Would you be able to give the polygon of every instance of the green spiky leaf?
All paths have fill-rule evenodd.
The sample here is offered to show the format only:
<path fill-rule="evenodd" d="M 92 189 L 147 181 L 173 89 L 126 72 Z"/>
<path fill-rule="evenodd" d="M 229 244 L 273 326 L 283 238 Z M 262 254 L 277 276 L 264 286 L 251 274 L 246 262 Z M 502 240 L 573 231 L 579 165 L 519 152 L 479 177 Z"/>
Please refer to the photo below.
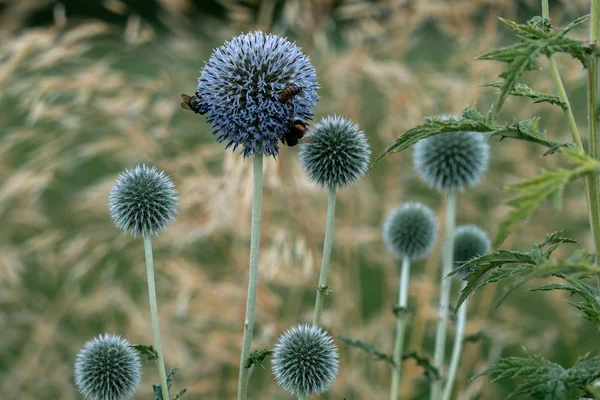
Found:
<path fill-rule="evenodd" d="M 371 355 L 373 355 L 376 359 L 385 361 L 393 365 L 395 364 L 393 360 L 392 356 L 382 352 L 373 346 L 367 343 L 358 340 L 354 340 L 350 338 L 342 336 L 337 337 L 345 344 L 350 347 L 357 348 Z"/>
<path fill-rule="evenodd" d="M 252 352 L 244 365 L 244 368 L 249 368 L 253 365 L 261 366 L 264 370 L 265 368 L 263 363 L 265 358 L 273 353 L 274 352 L 270 349 L 265 349 L 261 350 L 255 350 Z"/>
<path fill-rule="evenodd" d="M 138 344 L 135 344 L 130 346 L 141 354 L 139 355 L 146 356 L 148 360 L 149 361 L 154 361 L 158 359 L 158 354 L 151 345 Z"/>
<path fill-rule="evenodd" d="M 549 20 L 540 17 L 536 17 L 525 24 L 521 24 L 501 18 L 500 21 L 514 31 L 520 39 L 519 43 L 489 51 L 477 58 L 481 60 L 492 60 L 508 63 L 506 69 L 498 76 L 504 79 L 500 88 L 501 92 L 497 107 L 497 111 L 501 108 L 509 94 L 513 91 L 518 83 L 526 72 L 534 70 L 538 68 L 537 60 L 539 56 L 550 56 L 556 53 L 567 53 L 585 64 L 585 60 L 591 49 L 586 43 L 566 37 L 567 32 L 585 21 L 577 21 L 558 34 L 552 27 Z"/>
<path fill-rule="evenodd" d="M 522 378 L 520 382 L 508 398 L 513 398 L 517 396 L 529 396 L 540 399 L 553 400 L 576 399 L 587 392 L 587 386 L 600 376 L 600 359 L 586 355 L 579 358 L 571 368 L 565 368 L 558 364 L 549 361 L 540 355 L 529 352 L 528 357 L 513 357 L 503 358 L 491 368 L 477 376 L 487 375 L 491 376 L 493 382 L 504 379 Z"/>
<path fill-rule="evenodd" d="M 154 399 L 155 400 L 164 400 L 161 389 L 162 391 L 161 385 L 153 385 Z M 172 381 L 174 376 L 178 370 L 178 368 L 172 368 L 166 377 L 168 390 L 170 390 L 172 385 Z M 187 390 L 187 388 L 183 388 L 172 400 L 180 399 Z"/>
<path fill-rule="evenodd" d="M 539 130 L 539 118 L 535 118 L 509 123 L 503 125 L 494 123 L 492 119 L 492 109 L 483 115 L 473 106 L 464 109 L 460 118 L 425 117 L 424 123 L 408 130 L 392 142 L 373 163 L 373 165 L 390 153 L 395 153 L 406 149 L 423 139 L 446 132 L 467 131 L 483 133 L 489 138 L 498 136 L 502 139 L 511 138 L 539 144 L 550 149 L 557 149 L 563 147 L 571 148 L 576 146 L 570 142 L 560 143 L 548 138 L 545 132 Z"/>
<path fill-rule="evenodd" d="M 535 91 L 528 86 L 522 83 L 516 83 L 513 89 L 509 93 L 510 96 L 526 97 L 530 98 L 534 104 L 543 103 L 545 102 L 551 104 L 556 105 L 564 109 L 567 109 L 567 104 L 561 101 L 559 97 L 557 96 Z M 503 82 L 492 82 L 481 85 L 483 87 L 491 87 L 495 88 L 502 89 L 504 84 Z"/>
<path fill-rule="evenodd" d="M 571 149 L 561 149 L 560 152 L 567 161 L 572 165 L 572 169 L 560 169 L 551 172 L 545 171 L 538 176 L 518 184 L 508 186 L 508 190 L 518 193 L 505 203 L 514 208 L 501 222 L 493 243 L 494 248 L 500 245 L 517 225 L 527 220 L 540 205 L 548 200 L 552 200 L 556 206 L 561 206 L 564 190 L 568 184 L 582 176 L 590 174 L 596 174 L 600 172 L 600 162 L 588 156 L 582 152 Z"/>

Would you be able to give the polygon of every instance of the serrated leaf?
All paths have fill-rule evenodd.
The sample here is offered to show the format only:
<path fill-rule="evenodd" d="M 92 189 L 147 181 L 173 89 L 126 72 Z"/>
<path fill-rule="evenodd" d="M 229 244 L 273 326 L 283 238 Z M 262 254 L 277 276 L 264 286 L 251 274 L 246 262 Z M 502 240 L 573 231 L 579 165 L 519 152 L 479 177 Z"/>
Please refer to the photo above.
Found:
<path fill-rule="evenodd" d="M 536 398 L 551 400 L 577 399 L 581 394 L 586 392 L 587 386 L 600 376 L 600 359 L 587 355 L 579 358 L 573 366 L 567 369 L 558 364 L 550 362 L 539 354 L 529 353 L 527 357 L 513 357 L 503 358 L 491 368 L 478 375 L 477 377 L 485 375 L 491 376 L 493 382 L 504 379 L 514 379 L 520 377 L 522 380 L 508 398 L 522 395 L 526 395 Z"/>
<path fill-rule="evenodd" d="M 273 353 L 273 351 L 269 349 L 265 349 L 261 350 L 255 350 L 252 352 L 244 365 L 244 368 L 250 368 L 253 364 L 261 367 L 265 369 L 263 362 L 265 358 Z"/>
<path fill-rule="evenodd" d="M 187 390 L 187 388 L 183 388 L 185 389 L 180 390 L 172 400 L 176 400 L 182 398 L 183 394 L 185 394 Z"/>
<path fill-rule="evenodd" d="M 510 185 L 507 189 L 518 193 L 504 203 L 514 208 L 501 222 L 493 242 L 494 247 L 500 245 L 517 225 L 527 220 L 539 206 L 547 200 L 551 200 L 560 207 L 566 186 L 571 182 L 582 176 L 590 174 L 596 174 L 600 172 L 600 162 L 579 151 L 571 149 L 561 149 L 560 154 L 574 167 L 570 169 L 561 169 L 551 172 L 544 171 L 538 176 L 515 185 Z"/>
<path fill-rule="evenodd" d="M 166 377 L 168 390 L 170 390 L 172 385 L 172 381 L 174 376 L 179 369 L 178 368 L 174 368 L 169 371 L 169 372 Z M 153 385 L 154 396 L 155 394 L 154 400 L 163 400 L 162 389 L 161 385 L 157 385 Z M 181 397 L 187 390 L 187 388 L 179 392 L 177 396 L 173 399 L 177 399 Z"/>
<path fill-rule="evenodd" d="M 375 347 L 367 343 L 358 340 L 354 340 L 348 337 L 338 336 L 339 339 L 345 344 L 350 347 L 357 348 L 369 354 L 374 356 L 376 359 L 385 361 L 393 365 L 395 364 L 391 355 L 389 355 L 380 351 Z"/>
<path fill-rule="evenodd" d="M 586 43 L 566 37 L 566 32 L 583 22 L 575 21 L 573 26 L 560 33 L 556 33 L 547 19 L 539 17 L 535 17 L 526 24 L 521 24 L 501 18 L 500 21 L 516 32 L 520 42 L 512 45 L 492 50 L 478 57 L 481 60 L 492 60 L 508 63 L 507 67 L 499 76 L 503 79 L 500 96 L 496 109 L 500 110 L 506 99 L 516 86 L 526 72 L 538 69 L 537 58 L 541 55 L 550 56 L 555 53 L 567 53 L 585 64 L 585 59 L 591 50 Z"/>
<path fill-rule="evenodd" d="M 130 347 L 136 350 L 140 355 L 145 356 L 147 357 L 148 361 L 154 361 L 158 359 L 158 354 L 151 345 L 138 344 L 134 344 L 130 346 Z"/>
<path fill-rule="evenodd" d="M 545 132 L 539 130 L 539 117 L 505 124 L 495 124 L 492 119 L 492 110 L 488 111 L 484 117 L 473 105 L 464 109 L 460 118 L 432 117 L 424 117 L 424 123 L 408 130 L 392 142 L 372 164 L 373 165 L 390 153 L 395 153 L 406 149 L 423 139 L 447 132 L 468 131 L 486 134 L 487 139 L 498 135 L 501 139 L 511 138 L 539 144 L 550 149 L 573 146 L 569 142 L 560 143 L 548 138 Z"/>
<path fill-rule="evenodd" d="M 550 104 L 556 105 L 564 109 L 567 107 L 566 103 L 562 102 L 558 96 L 552 95 L 546 93 L 538 92 L 532 89 L 528 86 L 522 83 L 516 83 L 515 87 L 508 94 L 512 96 L 525 97 L 530 98 L 534 104 L 546 102 Z M 481 87 L 491 87 L 501 89 L 503 86 L 503 82 L 492 82 L 481 85 Z"/>
<path fill-rule="evenodd" d="M 586 22 L 591 19 L 591 14 L 588 14 L 583 16 L 568 24 L 559 34 L 561 36 L 565 36 L 567 33 L 576 28 L 580 25 Z"/>

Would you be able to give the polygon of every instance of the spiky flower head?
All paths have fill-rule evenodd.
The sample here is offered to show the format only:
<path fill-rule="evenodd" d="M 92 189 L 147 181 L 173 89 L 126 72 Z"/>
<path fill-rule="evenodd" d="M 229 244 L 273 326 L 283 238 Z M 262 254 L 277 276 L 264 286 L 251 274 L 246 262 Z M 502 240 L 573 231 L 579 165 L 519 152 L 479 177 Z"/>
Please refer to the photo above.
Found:
<path fill-rule="evenodd" d="M 296 44 L 278 36 L 258 31 L 239 35 L 215 50 L 206 64 L 198 80 L 197 95 L 208 114 L 208 121 L 214 129 L 213 135 L 219 135 L 217 141 L 227 143 L 226 149 L 233 146 L 233 151 L 240 146 L 245 157 L 259 153 L 276 156 L 279 152 L 279 141 L 293 119 L 297 118 L 309 120 L 313 115 L 311 110 L 315 107 L 318 97 L 316 93 L 318 86 L 314 67 Z M 287 86 L 299 87 L 302 91 L 288 101 L 282 103 L 278 98 Z"/>
<path fill-rule="evenodd" d="M 419 259 L 426 257 L 432 249 L 437 239 L 437 225 L 434 213 L 426 206 L 417 202 L 409 202 L 396 208 L 390 213 L 385 222 L 383 228 L 383 237 L 390 251 L 396 256 L 400 258 L 406 257 L 412 260 Z"/>
<path fill-rule="evenodd" d="M 139 165 L 121 173 L 118 177 L 109 196 L 109 210 L 112 220 L 119 229 L 134 236 L 149 234 L 157 234 L 167 228 L 169 221 L 174 219 L 178 197 L 171 178 L 162 171 L 158 171 L 155 167 L 149 167 L 145 165 Z"/>
<path fill-rule="evenodd" d="M 273 351 L 272 360 L 273 371 L 277 381 L 282 388 L 292 394 L 306 396 L 316 395 L 328 391 L 337 376 L 339 364 L 337 350 L 329 334 L 317 325 L 299 325 L 290 329 L 281 336 Z"/>
<path fill-rule="evenodd" d="M 490 240 L 486 232 L 474 225 L 463 225 L 456 229 L 454 241 L 454 257 L 455 267 L 459 266 L 459 263 L 467 261 L 473 258 L 487 254 L 490 250 L 491 244 Z"/>
<path fill-rule="evenodd" d="M 370 151 L 366 136 L 355 123 L 343 117 L 334 115 L 323 118 L 310 132 L 310 141 L 301 146 L 299 157 L 302 165 L 310 180 L 324 187 L 341 188 L 354 184 L 368 171 Z"/>
<path fill-rule="evenodd" d="M 414 147 L 413 161 L 414 167 L 422 179 L 430 186 L 442 190 L 453 188 L 461 190 L 474 186 L 478 183 L 481 176 L 487 168 L 489 156 L 489 147 L 482 134 L 474 132 L 446 132 L 429 137 L 418 142 Z"/>
<path fill-rule="evenodd" d="M 130 343 L 126 340 L 117 335 L 105 334 L 94 338 L 86 343 L 83 349 L 78 353 L 74 368 L 75 376 L 75 382 L 81 394 L 87 398 L 97 400 L 119 400 L 132 398 L 140 382 L 141 370 L 141 363 L 138 353 L 130 347 Z"/>

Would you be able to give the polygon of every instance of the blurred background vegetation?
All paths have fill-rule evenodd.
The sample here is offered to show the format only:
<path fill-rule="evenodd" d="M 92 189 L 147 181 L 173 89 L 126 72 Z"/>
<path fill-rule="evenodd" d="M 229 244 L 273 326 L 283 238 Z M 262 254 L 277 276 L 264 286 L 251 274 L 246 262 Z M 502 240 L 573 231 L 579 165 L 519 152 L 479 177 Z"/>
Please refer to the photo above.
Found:
<path fill-rule="evenodd" d="M 341 113 L 360 124 L 378 155 L 391 140 L 429 115 L 457 113 L 474 102 L 484 112 L 494 103 L 497 93 L 477 86 L 495 80 L 501 66 L 472 59 L 491 47 L 515 41 L 497 21 L 497 16 L 524 22 L 541 11 L 536 0 L 65 0 L 0 0 L 0 386 L 3 399 L 79 399 L 71 373 L 76 354 L 86 340 L 105 331 L 121 334 L 134 343 L 152 343 L 142 241 L 121 234 L 109 220 L 106 198 L 119 171 L 138 162 L 153 163 L 173 177 L 181 198 L 178 220 L 154 242 L 160 315 L 167 367 L 180 366 L 173 388 L 189 387 L 186 399 L 229 399 L 235 396 L 246 292 L 251 195 L 251 164 L 215 143 L 203 118 L 180 109 L 180 93 L 194 93 L 197 76 L 214 47 L 242 31 L 260 29 L 284 35 L 296 41 L 314 61 L 322 87 L 316 116 Z M 412 171 L 410 151 L 388 156 L 357 186 L 340 193 L 330 280 L 333 292 L 326 300 L 323 322 L 333 335 L 350 336 L 391 352 L 398 267 L 381 242 L 380 226 L 387 212 L 405 200 L 420 200 L 437 210 L 440 224 L 444 216 L 440 195 L 423 186 Z M 311 320 L 325 223 L 327 192 L 309 183 L 299 167 L 296 148 L 284 148 L 278 159 L 266 162 L 260 278 L 254 348 L 269 348 L 290 325 Z M 502 399 L 515 383 L 490 383 L 488 378 L 469 379 L 503 355 L 523 355 L 522 345 L 566 366 L 583 353 L 598 350 L 594 325 L 579 318 L 562 293 L 529 293 L 521 288 L 499 309 L 492 308 L 498 289 L 491 285 L 470 302 L 468 334 L 484 330 L 489 339 L 466 345 L 455 393 L 456 399 Z M 492 164 L 482 184 L 459 197 L 458 223 L 477 223 L 491 233 L 508 210 L 500 201 L 508 197 L 502 186 L 533 176 L 557 163 L 551 157 L 539 158 L 544 150 L 526 143 L 507 140 L 492 143 Z M 591 245 L 580 181 L 570 188 L 561 212 L 547 204 L 513 234 L 503 246 L 525 250 L 555 229 L 562 228 L 589 250 Z M 411 289 L 408 348 L 430 355 L 432 351 L 439 275 L 439 248 L 430 259 L 415 266 Z M 340 343 L 341 373 L 327 399 L 386 399 L 390 374 L 388 366 Z M 529 105 L 527 100 L 511 98 L 497 119 L 504 122 L 539 115 L 550 137 L 566 141 L 569 137 L 561 109 L 548 105 Z M 586 128 L 584 70 L 568 57 L 557 57 L 582 131 Z M 274 382 L 270 370 L 257 368 L 250 379 L 250 398 L 290 399 Z M 405 399 L 426 398 L 427 386 L 422 369 L 408 360 L 400 392 Z M 558 26 L 588 12 L 588 0 L 550 1 L 552 21 Z M 526 75 L 526 83 L 540 91 L 555 93 L 544 60 L 538 73 Z M 151 399 L 151 383 L 159 382 L 153 363 L 147 363 L 137 399 Z M 587 37 L 584 27 L 573 34 Z"/>

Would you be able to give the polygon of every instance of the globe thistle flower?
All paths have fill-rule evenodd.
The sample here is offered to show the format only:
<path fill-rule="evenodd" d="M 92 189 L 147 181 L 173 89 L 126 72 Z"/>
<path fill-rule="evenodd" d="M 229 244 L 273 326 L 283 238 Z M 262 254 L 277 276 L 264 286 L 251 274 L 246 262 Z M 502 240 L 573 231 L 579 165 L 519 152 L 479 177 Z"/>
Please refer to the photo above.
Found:
<path fill-rule="evenodd" d="M 368 171 L 370 150 L 366 137 L 356 124 L 340 116 L 328 116 L 315 125 L 310 134 L 311 141 L 301 146 L 299 157 L 302 165 L 310 180 L 324 187 L 341 188 L 354 184 Z"/>
<path fill-rule="evenodd" d="M 300 325 L 290 329 L 284 334 L 280 338 L 274 349 L 272 357 L 272 365 L 274 374 L 277 381 L 288 393 L 304 396 L 316 395 L 327 391 L 335 380 L 339 366 L 337 350 L 331 337 L 317 325 Z"/>
<path fill-rule="evenodd" d="M 135 392 L 140 382 L 141 370 L 141 363 L 137 352 L 131 348 L 129 342 L 117 335 L 109 334 L 103 334 L 87 342 L 82 350 L 78 353 L 74 368 L 75 376 L 75 382 L 81 394 L 87 398 L 98 400 L 118 400 L 131 398 Z"/>
<path fill-rule="evenodd" d="M 172 180 L 163 172 L 158 170 L 154 167 L 149 167 L 145 165 L 139 165 L 134 168 L 121 173 L 115 183 L 109 196 L 109 210 L 112 220 L 119 229 L 134 236 L 149 234 L 157 234 L 166 229 L 170 220 L 174 220 L 174 215 L 176 211 L 176 202 L 178 198 Z"/>
<path fill-rule="evenodd" d="M 274 156 L 279 153 L 279 141 L 294 118 L 309 120 L 313 117 L 311 109 L 315 107 L 318 97 L 316 93 L 318 86 L 314 67 L 296 44 L 278 36 L 258 31 L 237 36 L 214 51 L 200 74 L 196 93 L 208 114 L 208 121 L 214 129 L 213 135 L 218 135 L 218 142 L 227 142 L 226 148 L 233 147 L 234 152 L 241 145 L 244 157 L 260 153 Z M 302 90 L 289 101 L 281 102 L 278 97 L 289 85 Z"/>
<path fill-rule="evenodd" d="M 430 186 L 442 190 L 453 188 L 461 190 L 474 186 L 478 183 L 481 176 L 487 168 L 489 156 L 489 147 L 482 134 L 474 132 L 446 132 L 429 137 L 418 142 L 414 147 L 413 161 L 415 169 L 422 179 Z"/>
<path fill-rule="evenodd" d="M 457 228 L 454 240 L 454 256 L 455 268 L 459 266 L 461 262 L 467 261 L 473 258 L 487 254 L 490 250 L 491 244 L 489 237 L 482 229 L 474 225 L 464 225 Z"/>
<path fill-rule="evenodd" d="M 390 213 L 385 222 L 383 228 L 383 237 L 390 251 L 396 256 L 400 258 L 406 257 L 412 260 L 419 259 L 426 257 L 432 249 L 437 238 L 437 226 L 434 213 L 426 206 L 417 202 L 409 202 L 395 209 Z"/>

